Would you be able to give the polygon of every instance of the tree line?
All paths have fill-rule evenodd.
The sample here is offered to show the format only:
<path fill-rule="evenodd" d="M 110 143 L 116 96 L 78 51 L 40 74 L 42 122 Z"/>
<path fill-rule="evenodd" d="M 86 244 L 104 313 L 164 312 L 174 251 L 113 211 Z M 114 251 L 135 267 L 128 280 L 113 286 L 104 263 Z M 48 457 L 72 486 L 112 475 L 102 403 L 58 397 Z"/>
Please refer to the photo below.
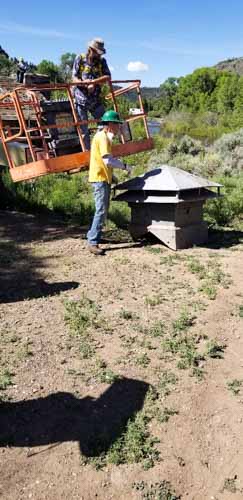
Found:
<path fill-rule="evenodd" d="M 220 71 L 215 68 L 204 67 L 198 69 L 184 77 L 170 77 L 161 84 L 159 88 L 158 96 L 149 98 L 148 93 L 144 97 L 144 105 L 145 109 L 151 116 L 158 117 L 166 116 L 174 112 L 185 112 L 196 114 L 211 113 L 211 121 L 216 120 L 220 117 L 225 120 L 226 125 L 230 124 L 233 128 L 243 126 L 243 77 L 235 73 L 227 71 Z M 60 56 L 60 64 L 56 64 L 47 59 L 43 59 L 37 66 L 30 62 L 28 64 L 28 71 L 35 72 L 48 75 L 52 83 L 61 83 L 70 81 L 73 64 L 76 54 L 67 52 Z M 0 75 L 6 75 L 11 76 L 16 72 L 17 62 L 17 58 L 10 58 L 8 54 L 0 46 Z M 135 95 L 131 95 L 129 99 L 125 98 L 121 99 L 121 104 L 124 111 L 129 109 L 129 107 L 137 105 Z"/>
<path fill-rule="evenodd" d="M 66 53 L 61 56 L 60 60 L 60 64 L 56 64 L 49 60 L 44 59 L 37 65 L 30 61 L 26 61 L 27 63 L 27 71 L 31 73 L 35 72 L 37 73 L 44 74 L 49 76 L 52 83 L 62 83 L 71 79 L 71 73 L 73 64 L 76 54 L 74 53 Z M 0 45 L 0 76 L 10 76 L 14 77 L 16 74 L 18 59 L 15 57 L 11 58 L 4 49 Z"/>
<path fill-rule="evenodd" d="M 243 77 L 232 72 L 220 71 L 215 68 L 209 68 L 205 67 L 196 70 L 192 73 L 180 78 L 169 77 L 160 87 L 160 95 L 157 99 L 148 100 L 148 110 L 153 112 L 154 116 L 162 116 L 167 115 L 175 111 L 199 114 L 210 112 L 216 115 L 225 116 L 225 119 L 230 119 L 234 122 L 235 126 L 243 126 Z"/>

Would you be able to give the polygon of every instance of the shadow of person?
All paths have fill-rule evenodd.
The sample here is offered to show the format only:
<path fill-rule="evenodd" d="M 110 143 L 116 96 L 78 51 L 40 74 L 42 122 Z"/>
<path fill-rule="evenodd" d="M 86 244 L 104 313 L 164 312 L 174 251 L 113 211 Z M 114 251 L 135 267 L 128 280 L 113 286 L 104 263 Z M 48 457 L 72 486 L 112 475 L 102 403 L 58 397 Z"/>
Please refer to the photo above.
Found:
<path fill-rule="evenodd" d="M 110 447 L 120 436 L 125 429 L 129 419 L 135 416 L 138 411 L 142 409 L 144 401 L 149 385 L 145 382 L 133 379 L 122 378 L 111 385 L 99 398 L 95 399 L 88 397 L 79 400 L 70 393 L 61 392 L 37 399 L 14 402 L 1 402 L 0 407 L 0 447 L 10 446 L 15 447 L 33 447 L 69 441 L 79 441 L 80 452 L 87 457 L 97 456 L 107 451 Z"/>
<path fill-rule="evenodd" d="M 44 280 L 40 278 L 32 282 L 27 278 L 27 280 L 23 282 L 12 282 L 4 283 L 1 281 L 0 299 L 0 303 L 6 303 L 22 301 L 28 299 L 32 299 L 41 297 L 52 296 L 68 290 L 75 289 L 79 286 L 79 283 L 74 281 L 66 282 L 62 282 L 48 283 Z"/>

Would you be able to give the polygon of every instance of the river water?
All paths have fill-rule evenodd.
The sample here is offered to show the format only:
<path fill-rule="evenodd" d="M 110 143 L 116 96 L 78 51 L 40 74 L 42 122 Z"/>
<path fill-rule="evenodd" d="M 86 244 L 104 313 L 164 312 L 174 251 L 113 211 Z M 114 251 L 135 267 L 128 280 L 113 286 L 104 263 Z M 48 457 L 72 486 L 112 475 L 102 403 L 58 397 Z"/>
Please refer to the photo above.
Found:
<path fill-rule="evenodd" d="M 159 122 L 150 120 L 147 120 L 149 132 L 151 136 L 152 135 L 159 134 L 161 130 L 161 124 Z"/>

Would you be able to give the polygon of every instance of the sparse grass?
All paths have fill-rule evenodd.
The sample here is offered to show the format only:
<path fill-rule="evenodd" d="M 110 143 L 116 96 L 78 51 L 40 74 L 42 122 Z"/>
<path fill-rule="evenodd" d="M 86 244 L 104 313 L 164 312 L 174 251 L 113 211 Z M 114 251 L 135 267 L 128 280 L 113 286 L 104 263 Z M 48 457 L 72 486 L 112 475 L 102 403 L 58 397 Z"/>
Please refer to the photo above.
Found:
<path fill-rule="evenodd" d="M 155 462 L 159 460 L 159 452 L 154 445 L 158 442 L 158 440 L 150 436 L 148 429 L 148 419 L 144 411 L 140 411 L 135 417 L 130 419 L 127 424 L 125 430 L 121 435 L 111 446 L 106 452 L 99 453 L 99 449 L 103 448 L 105 447 L 105 443 L 96 438 L 93 451 L 94 458 L 90 460 L 97 469 L 100 469 L 109 464 L 117 465 L 124 464 L 141 463 L 145 469 L 147 469 L 153 466 Z"/>
<path fill-rule="evenodd" d="M 14 375 L 15 374 L 11 373 L 8 369 L 6 369 L 2 372 L 0 372 L 0 390 L 6 390 L 9 386 L 13 385 L 12 379 Z"/>
<path fill-rule="evenodd" d="M 130 320 L 137 320 L 138 318 L 138 316 L 133 312 L 123 309 L 122 309 L 119 314 L 119 316 L 121 319 Z"/>
<path fill-rule="evenodd" d="M 194 321 L 194 317 L 189 313 L 187 309 L 183 309 L 180 314 L 180 315 L 177 320 L 173 321 L 172 325 L 173 329 L 173 334 L 176 335 L 178 334 L 186 331 L 193 325 Z"/>
<path fill-rule="evenodd" d="M 240 392 L 243 382 L 243 380 L 235 379 L 230 382 L 227 383 L 227 386 L 230 391 L 235 395 L 238 395 Z"/>
<path fill-rule="evenodd" d="M 129 258 L 125 256 L 120 256 L 122 257 L 117 257 L 114 259 L 116 263 L 117 264 L 122 265 L 126 265 L 130 263 L 131 262 Z"/>
<path fill-rule="evenodd" d="M 172 254 L 171 254 L 161 257 L 160 262 L 161 265 L 165 265 L 172 266 L 177 264 L 182 261 L 182 256 L 176 253 Z"/>
<path fill-rule="evenodd" d="M 12 343 L 16 343 L 20 341 L 20 339 L 17 335 L 12 333 L 9 331 L 4 329 L 0 331 L 0 335 L 1 343 L 4 344 Z"/>
<path fill-rule="evenodd" d="M 169 482 L 164 480 L 159 482 L 148 484 L 143 481 L 138 482 L 133 484 L 133 488 L 138 491 L 141 492 L 141 496 L 142 500 L 180 500 L 182 497 L 177 495 Z"/>
<path fill-rule="evenodd" d="M 163 302 L 164 298 L 160 295 L 154 295 L 156 296 L 149 297 L 145 297 L 145 304 L 151 307 L 154 307 L 161 304 Z"/>
<path fill-rule="evenodd" d="M 199 260 L 194 257 L 189 257 L 188 260 L 187 267 L 189 271 L 193 274 L 197 274 L 201 280 L 202 279 L 203 279 L 205 271 L 205 267 L 201 264 Z"/>
<path fill-rule="evenodd" d="M 22 361 L 34 355 L 33 351 L 31 347 L 33 343 L 31 340 L 28 340 L 21 345 L 20 345 L 17 351 L 16 352 L 16 357 L 21 361 Z"/>
<path fill-rule="evenodd" d="M 206 355 L 212 358 L 223 359 L 223 355 L 226 347 L 226 345 L 219 344 L 216 339 L 211 339 L 213 340 L 208 341 L 206 345 Z"/>
<path fill-rule="evenodd" d="M 65 315 L 64 320 L 69 326 L 71 334 L 78 338 L 80 342 L 79 347 L 80 353 L 82 358 L 85 359 L 92 357 L 94 353 L 94 348 L 92 344 L 93 339 L 89 330 L 91 327 L 99 329 L 100 325 L 97 319 L 98 313 L 98 308 L 94 302 L 87 297 L 83 296 L 79 301 L 70 301 L 66 300 L 64 303 L 65 309 Z"/>
<path fill-rule="evenodd" d="M 111 384 L 118 380 L 120 378 L 119 375 L 115 374 L 111 369 L 107 367 L 107 365 L 105 361 L 100 359 L 97 359 L 95 365 L 95 370 L 94 374 L 97 381 L 101 383 L 106 383 Z"/>
<path fill-rule="evenodd" d="M 145 250 L 151 253 L 156 255 L 159 254 L 163 253 L 164 251 L 164 249 L 163 248 L 155 247 L 147 245 L 146 247 L 145 245 Z"/>
<path fill-rule="evenodd" d="M 190 336 L 186 333 L 181 336 L 181 332 L 179 335 L 175 335 L 167 338 L 163 341 L 162 346 L 166 352 L 169 352 L 174 355 L 178 355 L 180 359 L 177 364 L 178 369 L 182 369 L 193 368 L 198 367 L 200 361 L 204 361 L 204 357 L 198 353 L 197 348 L 197 338 L 194 336 Z"/>
<path fill-rule="evenodd" d="M 71 332 L 77 335 L 83 335 L 87 328 L 93 326 L 98 313 L 98 309 L 95 302 L 84 296 L 78 301 L 71 301 L 67 300 L 64 302 L 65 310 L 65 315 L 64 319 L 69 326 Z"/>
<path fill-rule="evenodd" d="M 231 493 L 236 493 L 240 490 L 237 487 L 236 480 L 237 482 L 237 475 L 236 475 L 232 478 L 226 478 L 224 482 L 223 489 L 222 487 L 222 492 L 225 491 L 227 491 Z"/>
<path fill-rule="evenodd" d="M 243 305 L 240 305 L 239 308 L 239 315 L 242 319 L 243 317 Z"/>
<path fill-rule="evenodd" d="M 135 346 L 137 342 L 137 336 L 127 336 L 123 335 L 121 341 L 122 346 L 129 349 Z"/>
<path fill-rule="evenodd" d="M 171 408 L 169 408 L 165 407 L 157 416 L 157 419 L 159 423 L 167 423 L 169 420 L 171 416 L 178 415 L 179 412 L 178 411 Z"/>
<path fill-rule="evenodd" d="M 82 359 L 86 359 L 90 358 L 94 355 L 95 351 L 94 347 L 91 345 L 92 339 L 91 337 L 87 338 L 89 337 L 84 338 L 84 335 L 80 340 L 79 351 L 82 358 Z"/>
<path fill-rule="evenodd" d="M 205 375 L 205 373 L 203 369 L 196 366 L 194 366 L 192 370 L 192 376 L 196 377 L 199 381 L 202 381 L 204 379 Z"/>
<path fill-rule="evenodd" d="M 207 299 L 214 300 L 215 300 L 217 295 L 217 291 L 216 287 L 209 282 L 210 281 L 206 281 L 200 286 L 199 291 L 201 292 L 209 298 Z"/>
<path fill-rule="evenodd" d="M 205 311 L 207 307 L 205 303 L 199 300 L 195 302 L 192 302 L 191 306 L 192 306 L 193 311 L 198 312 Z"/>
<path fill-rule="evenodd" d="M 165 397 L 169 395 L 172 391 L 174 387 L 177 383 L 178 382 L 178 378 L 172 371 L 166 370 L 167 371 L 162 371 L 159 376 L 159 379 L 157 384 L 157 388 L 158 392 L 161 396 L 161 397 Z"/>
<path fill-rule="evenodd" d="M 215 300 L 217 293 L 217 287 L 220 285 L 227 289 L 231 281 L 229 276 L 224 273 L 221 267 L 221 264 L 216 260 L 215 256 L 211 256 L 211 257 L 206 264 L 202 264 L 199 260 L 194 257 L 188 257 L 187 267 L 189 271 L 198 276 L 198 277 L 201 282 L 199 290 L 211 300 Z"/>
<path fill-rule="evenodd" d="M 148 353 L 144 353 L 142 354 L 135 359 L 135 364 L 144 368 L 146 368 L 150 363 L 150 359 L 147 354 Z"/>
<path fill-rule="evenodd" d="M 199 361 L 203 359 L 201 355 L 198 354 L 197 349 L 197 341 L 198 341 L 196 336 L 190 336 L 188 333 L 189 328 L 194 324 L 194 318 L 188 311 L 187 309 L 182 310 L 178 319 L 173 321 L 172 326 L 172 331 L 171 335 L 164 339 L 162 346 L 165 351 L 173 354 L 177 354 L 180 359 L 177 365 L 179 369 L 185 369 L 191 367 L 198 367 Z"/>
<path fill-rule="evenodd" d="M 146 337 L 145 337 L 140 341 L 138 342 L 138 346 L 144 349 L 151 350 L 155 350 L 156 348 L 151 342 L 151 341 L 146 339 Z"/>
<path fill-rule="evenodd" d="M 159 320 L 155 322 L 150 328 L 146 329 L 144 333 L 149 336 L 156 338 L 157 337 L 163 337 L 165 333 L 165 323 L 161 320 Z"/>

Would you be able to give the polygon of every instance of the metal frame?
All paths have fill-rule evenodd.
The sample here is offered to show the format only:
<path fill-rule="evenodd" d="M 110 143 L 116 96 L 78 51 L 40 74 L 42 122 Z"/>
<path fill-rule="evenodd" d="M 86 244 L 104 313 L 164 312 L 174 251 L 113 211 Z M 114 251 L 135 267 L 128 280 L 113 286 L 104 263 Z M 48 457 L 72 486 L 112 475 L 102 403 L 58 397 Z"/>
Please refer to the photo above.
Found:
<path fill-rule="evenodd" d="M 3 147 L 9 166 L 11 176 L 14 182 L 32 179 L 46 174 L 62 172 L 67 172 L 75 169 L 75 171 L 88 168 L 89 164 L 89 151 L 85 151 L 85 147 L 80 125 L 84 124 L 91 125 L 96 124 L 100 121 L 95 119 L 84 121 L 80 121 L 76 111 L 72 89 L 78 83 L 72 83 L 68 84 L 51 84 L 27 86 L 20 86 L 12 91 L 0 96 L 0 110 L 9 108 L 15 111 L 15 118 L 18 123 L 19 130 L 18 133 L 13 134 L 10 126 L 4 125 L 0 117 L 0 136 Z M 106 100 L 110 100 L 115 111 L 119 111 L 119 107 L 116 98 L 132 90 L 136 90 L 141 111 L 139 114 L 126 117 L 124 121 L 128 123 L 142 118 L 145 131 L 146 139 L 138 141 L 132 141 L 126 142 L 125 137 L 121 136 L 122 143 L 113 146 L 113 152 L 114 156 L 124 156 L 152 149 L 153 147 L 153 141 L 149 133 L 146 116 L 143 105 L 140 88 L 141 80 L 119 80 L 111 81 L 107 75 L 93 81 L 97 84 L 108 84 L 111 92 L 106 96 Z M 44 90 L 65 90 L 70 104 L 73 121 L 60 124 L 42 124 L 41 118 L 43 113 L 41 109 L 40 98 L 40 92 Z M 58 129 L 67 128 L 70 127 L 75 127 L 80 143 L 81 152 L 68 154 L 61 156 L 54 156 L 53 152 L 48 145 L 48 131 L 53 128 Z M 30 157 L 32 161 L 19 166 L 15 166 L 8 144 L 15 141 L 27 143 Z M 33 127 L 29 125 L 25 116 L 27 106 L 31 110 L 32 116 L 32 120 L 36 123 Z M 112 86 L 120 84 L 129 84 L 124 88 L 114 90 Z M 37 148 L 35 145 L 36 138 L 40 142 L 42 146 Z M 79 86 L 87 86 L 87 83 L 79 82 Z"/>

